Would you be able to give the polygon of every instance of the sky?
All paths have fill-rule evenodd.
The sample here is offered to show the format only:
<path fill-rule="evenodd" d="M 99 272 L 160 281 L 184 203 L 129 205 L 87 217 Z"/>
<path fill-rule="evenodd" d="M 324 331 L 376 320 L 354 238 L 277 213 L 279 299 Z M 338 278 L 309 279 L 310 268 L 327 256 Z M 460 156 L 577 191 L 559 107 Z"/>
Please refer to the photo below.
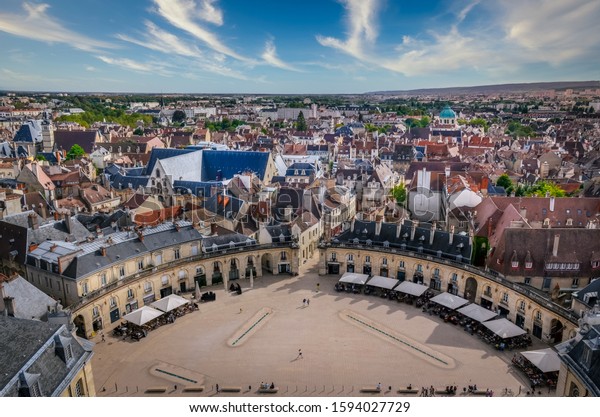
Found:
<path fill-rule="evenodd" d="M 0 7 L 0 89 L 38 91 L 91 91 L 95 92 L 328 94 L 527 82 L 600 80 L 600 1 L 596 0 L 307 0 L 301 1 L 279 0 L 48 0 L 42 1 L 2 0 Z"/>

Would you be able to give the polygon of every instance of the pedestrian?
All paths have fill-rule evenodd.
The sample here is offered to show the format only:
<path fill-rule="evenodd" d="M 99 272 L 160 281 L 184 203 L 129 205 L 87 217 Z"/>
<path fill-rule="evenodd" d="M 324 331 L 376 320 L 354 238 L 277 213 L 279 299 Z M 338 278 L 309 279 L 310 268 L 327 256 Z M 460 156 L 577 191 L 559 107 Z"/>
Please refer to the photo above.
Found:
<path fill-rule="evenodd" d="M 103 332 L 101 336 L 101 341 L 104 342 L 105 342 L 105 336 Z"/>
<path fill-rule="evenodd" d="M 174 385 L 174 390 L 177 390 L 177 385 Z"/>
<path fill-rule="evenodd" d="M 299 349 L 298 352 L 298 357 L 296 358 L 301 359 L 303 358 L 303 355 L 301 349 Z"/>
<path fill-rule="evenodd" d="M 317 288 L 316 291 L 318 294 L 320 287 L 320 283 L 317 283 L 316 288 Z"/>
<path fill-rule="evenodd" d="M 216 392 L 219 393 L 220 391 L 219 385 L 217 384 L 215 386 L 216 388 Z"/>
<path fill-rule="evenodd" d="M 240 308 L 239 313 L 240 314 L 242 314 L 242 308 Z"/>
<path fill-rule="evenodd" d="M 381 391 L 381 383 L 379 382 L 376 387 L 377 390 L 380 391 Z"/>
<path fill-rule="evenodd" d="M 306 306 L 306 299 L 303 299 L 303 307 Z"/>

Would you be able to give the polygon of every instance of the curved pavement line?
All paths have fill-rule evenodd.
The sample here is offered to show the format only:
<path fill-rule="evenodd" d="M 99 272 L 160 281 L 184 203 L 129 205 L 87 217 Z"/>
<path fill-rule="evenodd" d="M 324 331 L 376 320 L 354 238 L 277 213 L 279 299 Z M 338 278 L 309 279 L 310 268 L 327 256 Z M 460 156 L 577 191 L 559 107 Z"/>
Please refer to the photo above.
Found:
<path fill-rule="evenodd" d="M 228 347 L 236 347 L 240 346 L 244 343 L 270 319 L 273 315 L 273 310 L 267 307 L 263 307 L 249 320 L 240 327 L 227 342 Z"/>
<path fill-rule="evenodd" d="M 407 352 L 412 354 L 417 358 L 424 360 L 433 365 L 446 369 L 453 369 L 456 365 L 454 359 L 421 343 L 416 341 L 405 335 L 389 328 L 378 322 L 372 320 L 352 310 L 343 310 L 338 313 L 341 319 L 365 331 L 375 335 L 389 342 Z"/>

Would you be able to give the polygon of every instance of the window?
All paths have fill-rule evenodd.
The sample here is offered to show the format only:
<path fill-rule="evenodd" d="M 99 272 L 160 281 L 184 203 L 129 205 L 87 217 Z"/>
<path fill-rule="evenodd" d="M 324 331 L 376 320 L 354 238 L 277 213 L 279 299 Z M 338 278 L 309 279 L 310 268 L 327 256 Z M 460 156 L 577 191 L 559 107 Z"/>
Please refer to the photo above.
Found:
<path fill-rule="evenodd" d="M 125 266 L 123 265 L 119 267 L 119 276 L 121 279 L 125 277 Z"/>
<path fill-rule="evenodd" d="M 83 383 L 82 379 L 80 378 L 75 385 L 75 395 L 76 397 L 80 397 L 84 396 Z"/>
<path fill-rule="evenodd" d="M 580 266 L 578 263 L 574 263 L 576 264 L 573 264 L 573 269 L 575 270 L 579 270 Z"/>
<path fill-rule="evenodd" d="M 521 300 L 519 303 L 519 310 L 524 311 L 526 307 L 526 304 L 524 300 Z"/>
<path fill-rule="evenodd" d="M 110 308 L 115 308 L 117 305 L 117 301 L 115 297 L 111 297 L 110 300 Z"/>
<path fill-rule="evenodd" d="M 86 296 L 88 292 L 88 284 L 87 282 L 83 282 L 81 286 L 82 290 L 82 296 Z"/>
<path fill-rule="evenodd" d="M 387 265 L 387 258 L 382 258 L 382 265 L 388 266 Z"/>
<path fill-rule="evenodd" d="M 163 275 L 161 278 L 161 282 L 163 286 L 166 285 L 168 285 L 169 281 L 169 276 L 167 275 Z"/>
<path fill-rule="evenodd" d="M 434 271 L 434 275 L 435 277 L 439 277 L 440 273 L 440 272 L 439 268 L 435 268 Z"/>
<path fill-rule="evenodd" d="M 107 280 L 106 273 L 102 273 L 100 277 L 100 282 L 102 287 L 103 286 L 107 285 Z"/>
<path fill-rule="evenodd" d="M 529 285 L 531 284 L 531 278 L 529 277 L 525 277 L 524 282 L 524 284 Z"/>
<path fill-rule="evenodd" d="M 285 251 L 282 251 L 280 254 L 280 259 L 283 261 L 287 260 L 287 255 Z"/>
<path fill-rule="evenodd" d="M 600 266 L 600 261 L 594 261 L 591 263 L 592 267 L 593 268 L 599 268 Z"/>
<path fill-rule="evenodd" d="M 491 288 L 490 286 L 486 286 L 485 288 L 484 295 L 489 296 L 487 297 L 491 297 L 492 293 Z"/>
<path fill-rule="evenodd" d="M 542 316 L 541 311 L 536 311 L 535 315 L 535 319 L 536 321 L 540 321 L 542 320 Z"/>
<path fill-rule="evenodd" d="M 201 266 L 197 266 L 196 269 L 196 276 L 201 275 L 205 274 L 204 273 L 204 271 L 202 267 Z"/>
<path fill-rule="evenodd" d="M 451 281 L 454 283 L 456 283 L 458 278 L 457 273 L 453 273 L 451 277 Z"/>
<path fill-rule="evenodd" d="M 140 271 L 144 269 L 144 263 L 143 259 L 139 260 L 138 261 L 138 271 Z"/>
<path fill-rule="evenodd" d="M 42 397 L 42 394 L 41 389 L 39 383 L 39 381 L 35 381 L 30 387 L 29 391 L 30 397 Z"/>
<path fill-rule="evenodd" d="M 191 248 L 192 256 L 194 256 L 198 255 L 199 251 L 198 252 L 198 247 L 197 245 L 193 245 Z"/>
<path fill-rule="evenodd" d="M 92 311 L 93 315 L 94 319 L 95 318 L 99 317 L 100 313 L 99 315 L 99 308 L 98 306 L 94 306 Z"/>
<path fill-rule="evenodd" d="M 347 260 L 348 262 L 352 262 L 354 261 L 353 256 L 353 254 L 348 254 L 347 256 Z"/>
<path fill-rule="evenodd" d="M 526 261 L 525 264 L 525 268 L 528 269 L 532 269 L 532 261 Z"/>
<path fill-rule="evenodd" d="M 69 342 L 65 348 L 65 363 L 68 364 L 73 358 L 73 353 L 72 346 Z"/>
<path fill-rule="evenodd" d="M 368 256 L 365 256 L 365 264 L 370 264 L 370 256 L 366 255 Z"/>
<path fill-rule="evenodd" d="M 401 260 L 400 262 L 399 260 L 399 268 L 405 269 L 403 268 L 405 268 L 405 262 Z"/>
<path fill-rule="evenodd" d="M 519 263 L 518 260 L 515 260 L 511 261 L 511 264 L 512 268 L 517 268 L 519 267 Z"/>
<path fill-rule="evenodd" d="M 579 283 L 579 278 L 573 278 L 572 281 L 572 287 L 578 287 Z"/>
<path fill-rule="evenodd" d="M 150 282 L 145 282 L 144 287 L 144 292 L 147 293 L 151 292 L 152 290 L 152 283 Z"/>
<path fill-rule="evenodd" d="M 174 259 L 176 260 L 180 259 L 180 250 L 178 249 L 174 249 Z"/>
<path fill-rule="evenodd" d="M 161 265 L 162 263 L 162 253 L 159 253 L 155 255 L 155 264 L 157 265 Z"/>
<path fill-rule="evenodd" d="M 128 289 L 127 292 L 127 296 L 128 300 L 129 300 L 133 299 L 134 295 L 134 293 L 132 289 Z"/>
<path fill-rule="evenodd" d="M 501 301 L 505 304 L 507 304 L 509 300 L 509 296 L 508 293 L 504 292 L 502 295 L 502 297 Z"/>
<path fill-rule="evenodd" d="M 331 259 L 332 261 L 336 261 L 337 255 L 335 252 L 332 252 L 331 255 Z"/>
<path fill-rule="evenodd" d="M 572 226 L 573 224 L 573 220 L 570 218 L 566 220 L 566 226 Z"/>
<path fill-rule="evenodd" d="M 423 266 L 420 264 L 418 264 L 416 270 L 418 272 L 422 272 L 423 270 Z"/>

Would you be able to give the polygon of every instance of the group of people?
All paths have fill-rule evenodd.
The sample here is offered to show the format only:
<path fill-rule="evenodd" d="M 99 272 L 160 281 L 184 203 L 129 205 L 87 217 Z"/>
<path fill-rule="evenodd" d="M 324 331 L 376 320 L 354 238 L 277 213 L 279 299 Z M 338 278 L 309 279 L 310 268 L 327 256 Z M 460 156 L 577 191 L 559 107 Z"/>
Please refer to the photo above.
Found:
<path fill-rule="evenodd" d="M 229 287 L 229 291 L 232 292 L 236 292 L 238 295 L 242 293 L 241 287 L 240 287 L 239 283 L 234 283 L 232 282 Z"/>
<path fill-rule="evenodd" d="M 260 384 L 260 389 L 275 389 L 275 387 L 274 382 L 271 382 L 270 386 L 268 383 L 262 382 Z"/>

